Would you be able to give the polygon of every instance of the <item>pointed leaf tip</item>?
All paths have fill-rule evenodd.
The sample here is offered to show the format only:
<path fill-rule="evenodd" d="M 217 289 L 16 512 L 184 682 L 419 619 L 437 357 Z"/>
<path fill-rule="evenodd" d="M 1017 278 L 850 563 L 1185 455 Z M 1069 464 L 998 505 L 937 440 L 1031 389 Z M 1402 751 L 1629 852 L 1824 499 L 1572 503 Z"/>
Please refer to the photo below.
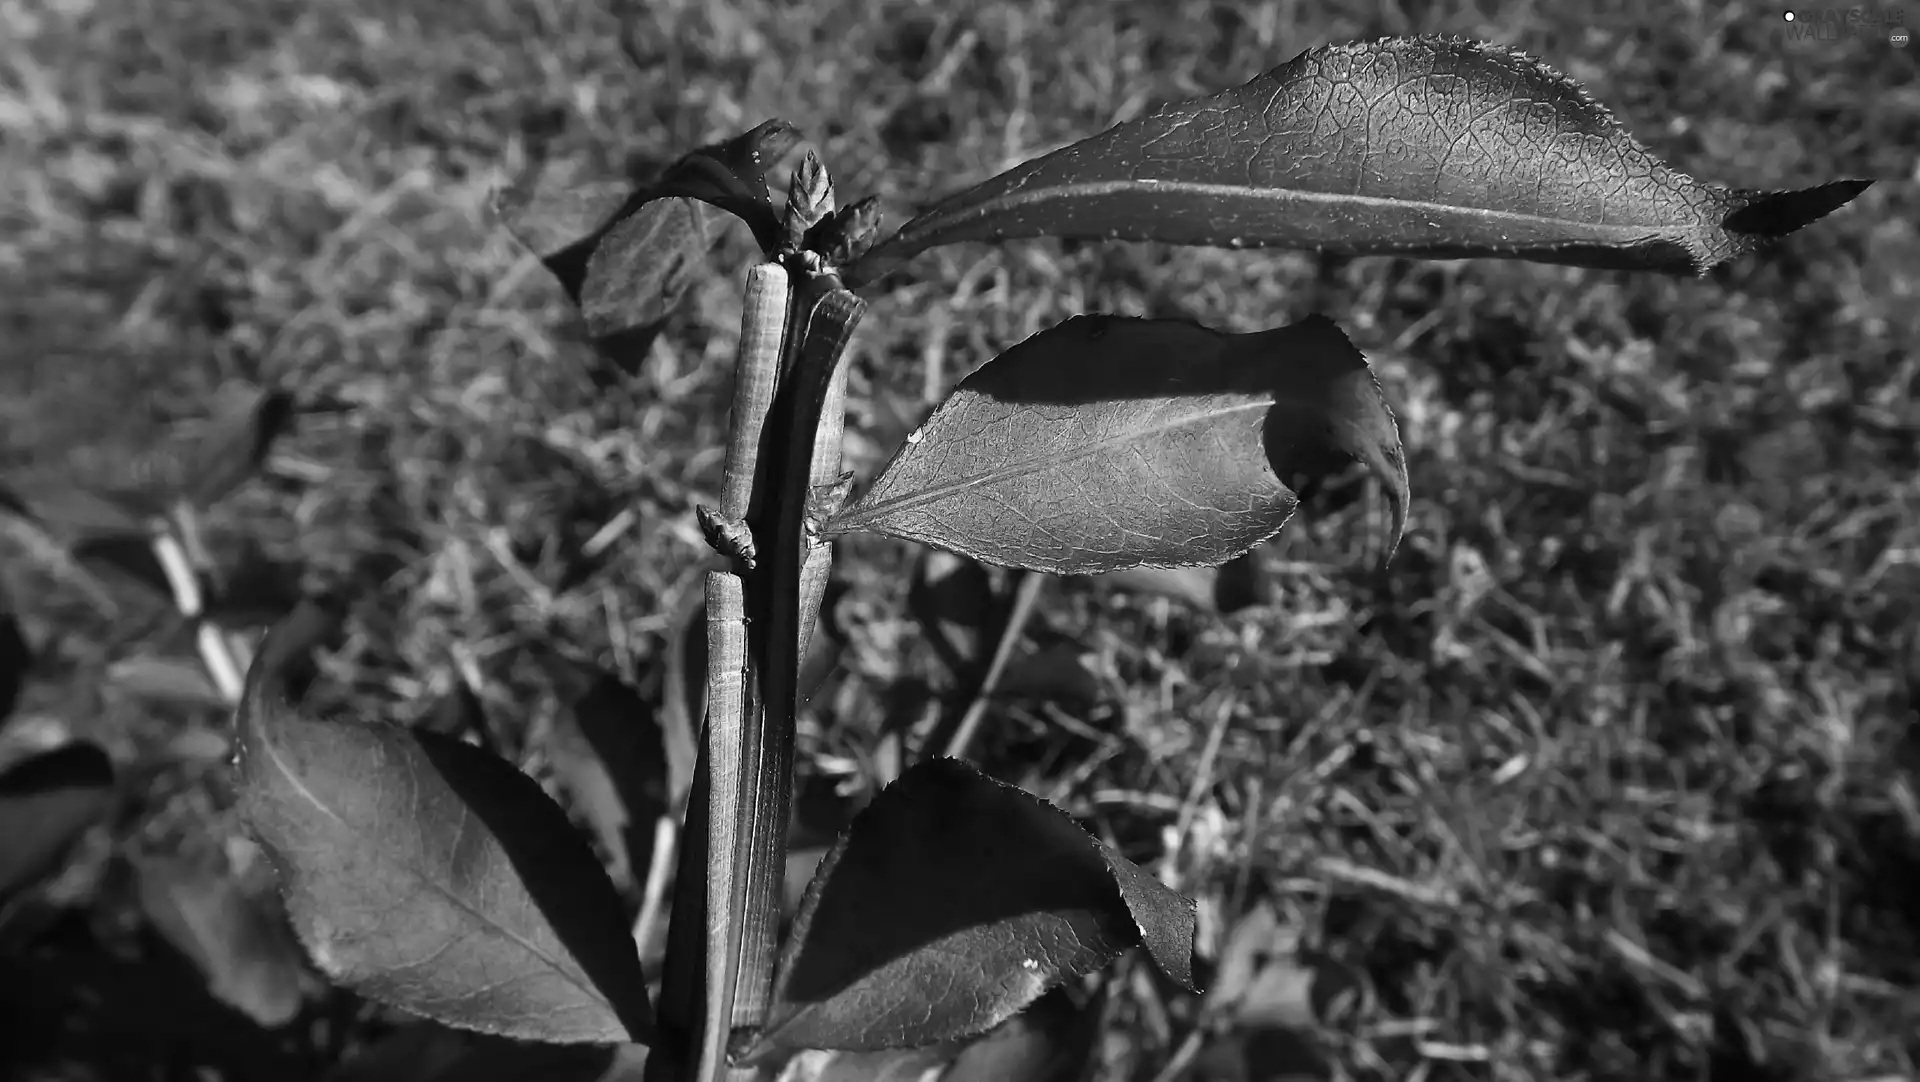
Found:
<path fill-rule="evenodd" d="M 1752 191 L 1737 193 L 1744 204 L 1728 214 L 1721 224 L 1727 231 L 1763 238 L 1776 238 L 1792 233 L 1846 205 L 1872 185 L 1872 180 L 1851 179 L 1832 182 L 1807 189 L 1777 192 Z"/>
<path fill-rule="evenodd" d="M 1365 359 L 1333 322 L 1322 315 L 1263 332 L 1233 335 L 1181 320 L 1152 320 L 1078 315 L 1025 341 L 973 372 L 898 451 L 864 494 L 826 522 L 826 534 L 866 530 L 949 549 L 985 562 L 1052 573 L 1097 573 L 1144 566 L 1220 565 L 1278 534 L 1296 509 L 1296 478 L 1336 472 L 1360 458 L 1394 498 L 1396 531 L 1405 525 L 1407 482 L 1397 423 Z"/>
<path fill-rule="evenodd" d="M 1700 273 L 1817 219 L 1857 194 L 1863 183 L 1848 180 L 1800 192 L 1754 193 L 1701 183 L 1654 156 L 1577 83 L 1533 57 L 1497 44 L 1444 37 L 1398 37 L 1316 47 L 1237 88 L 1167 106 L 997 175 L 934 206 L 870 251 L 850 280 L 868 283 L 917 252 L 949 243 L 1046 236 L 1230 247 L 1283 247 L 1359 255 L 1397 254 L 1433 258 L 1493 257 L 1608 268 Z"/>
<path fill-rule="evenodd" d="M 909 768 L 862 812 L 821 863 L 803 901 L 782 958 L 766 1026 L 741 1062 L 756 1063 L 803 1048 L 866 1050 L 924 1045 L 985 1032 L 1063 982 L 1107 965 L 1121 950 L 1143 943 L 1169 976 L 1192 988 L 1193 904 L 1093 837 L 1045 800 L 987 777 L 960 760 L 935 758 Z"/>

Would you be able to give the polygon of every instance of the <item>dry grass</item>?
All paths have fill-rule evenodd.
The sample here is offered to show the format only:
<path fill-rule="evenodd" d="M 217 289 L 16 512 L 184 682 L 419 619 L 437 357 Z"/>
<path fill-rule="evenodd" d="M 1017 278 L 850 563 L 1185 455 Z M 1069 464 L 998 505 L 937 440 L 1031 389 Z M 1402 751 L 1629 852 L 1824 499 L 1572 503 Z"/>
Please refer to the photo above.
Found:
<path fill-rule="evenodd" d="M 489 712 L 536 768 L 553 701 L 537 648 L 598 659 L 656 694 L 667 629 L 706 561 L 692 508 L 716 497 L 738 274 L 718 275 L 679 312 L 637 377 L 607 381 L 552 281 L 484 217 L 489 187 L 537 156 L 616 176 L 780 114 L 815 138 L 844 198 L 880 193 L 896 223 L 929 198 L 1173 97 L 1234 84 L 1318 42 L 1384 33 L 1443 30 L 1517 44 L 1589 83 L 1649 144 L 1700 177 L 1759 188 L 1863 175 L 1890 180 L 1775 253 L 1694 281 L 1486 262 L 1433 263 L 1032 243 L 931 255 L 918 282 L 877 297 L 857 346 L 849 464 L 870 469 L 935 392 L 1016 340 L 1078 310 L 1183 316 L 1242 331 L 1327 311 L 1374 360 L 1403 421 L 1416 499 L 1410 536 L 1385 581 L 1353 571 L 1365 505 L 1312 507 L 1268 553 L 1278 604 L 1223 619 L 1071 583 L 1049 591 L 1030 648 L 1067 642 L 1103 680 L 1100 701 L 997 709 L 977 749 L 988 766 L 1055 798 L 1200 900 L 1216 933 L 1263 899 L 1303 938 L 1368 979 L 1378 1001 L 1334 1035 L 1340 1068 L 1363 1079 L 1911 1078 L 1920 1016 L 1920 747 L 1913 735 L 1920 586 L 1914 347 L 1920 340 L 1917 57 L 1877 41 L 1777 42 L 1775 9 L 1747 4 L 1642 6 L 1167 4 L 652 3 L 628 64 L 611 17 L 593 5 L 0 1 L 1 251 L 0 469 L 32 464 L 185 412 L 223 378 L 273 378 L 357 408 L 306 426 L 212 524 L 224 552 L 250 542 L 300 569 L 303 584 L 360 598 L 313 694 L 357 715 L 415 719 L 472 664 Z M 226 829 L 208 715 L 154 716 L 99 690 L 100 666 L 166 630 L 164 611 L 108 622 L 53 583 L 10 572 L 49 661 L 27 704 L 152 769 L 152 795 L 124 844 Z M 906 605 L 901 545 L 843 545 L 844 607 L 865 639 L 806 731 L 809 772 L 860 796 L 887 681 L 927 674 Z M 1194 1009 L 1125 964 L 1110 1011 L 1103 1078 L 1153 1078 L 1181 1042 Z M 638 519 L 604 562 L 583 564 L 580 546 L 625 508 Z M 737 273 L 749 250 L 734 237 L 716 262 Z"/>

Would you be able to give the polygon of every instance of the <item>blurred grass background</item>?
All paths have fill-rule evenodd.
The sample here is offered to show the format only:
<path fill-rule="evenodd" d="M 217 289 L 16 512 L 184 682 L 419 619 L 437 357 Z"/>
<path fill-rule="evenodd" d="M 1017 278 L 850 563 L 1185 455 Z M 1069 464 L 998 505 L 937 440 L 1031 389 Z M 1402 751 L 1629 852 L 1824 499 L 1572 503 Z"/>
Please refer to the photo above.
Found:
<path fill-rule="evenodd" d="M 668 631 L 707 563 L 692 508 L 715 498 L 746 239 L 733 236 L 634 378 L 605 378 L 555 283 L 485 216 L 490 189 L 542 158 L 597 176 L 645 175 L 683 151 L 781 115 L 819 145 L 843 200 L 880 194 L 895 225 L 933 198 L 1171 98 L 1214 92 L 1327 41 L 1422 31 L 1464 34 L 1521 47 L 1582 81 L 1659 154 L 1708 181 L 1773 189 L 1856 175 L 1884 182 L 1774 252 L 1692 280 L 1490 262 L 1426 262 L 1033 242 L 942 250 L 875 303 L 856 344 L 848 466 L 868 472 L 953 380 L 1025 336 L 1080 310 L 1182 316 L 1240 331 L 1332 314 L 1373 361 L 1401 417 L 1415 491 L 1411 533 L 1384 582 L 1354 572 L 1364 505 L 1309 507 L 1263 555 L 1276 602 L 1226 618 L 1079 583 L 1052 588 L 1028 652 L 1068 645 L 1103 689 L 1092 701 L 996 710 L 979 752 L 1000 773 L 1034 783 L 1200 900 L 1214 941 L 1256 902 L 1373 987 L 1378 1002 L 1328 1035 L 1339 1069 L 1357 1078 L 1912 1078 L 1920 1019 L 1920 766 L 1915 344 L 1920 341 L 1919 56 L 1879 38 L 1783 40 L 1781 8 L 1756 4 L 903 2 L 647 3 L 623 54 L 619 21 L 596 3 L 0 0 L 0 470 L 33 465 L 184 415 L 225 379 L 271 380 L 355 406 L 346 417 L 304 426 L 211 524 L 222 552 L 252 545 L 362 599 L 312 694 L 359 716 L 416 719 L 473 664 L 488 712 L 536 748 L 555 707 L 541 648 L 593 659 L 657 694 Z M 217 713 L 156 714 L 103 690 L 100 667 L 168 626 L 162 603 L 108 621 L 20 565 L 6 576 L 45 663 L 25 705 L 152 768 L 143 813 L 113 844 L 172 845 L 227 829 Z M 841 577 L 866 643 L 803 731 L 805 770 L 859 799 L 885 689 L 913 669 L 903 545 L 843 544 Z M 1101 1078 L 1155 1078 L 1176 1052 L 1186 1011 L 1127 960 L 1107 1014 Z M 581 544 L 625 508 L 637 517 L 608 560 L 580 570 Z M 1181 1077 L 1264 1077 L 1244 1067 L 1188 1051 Z M 1231 722 L 1205 755 L 1213 717 Z"/>

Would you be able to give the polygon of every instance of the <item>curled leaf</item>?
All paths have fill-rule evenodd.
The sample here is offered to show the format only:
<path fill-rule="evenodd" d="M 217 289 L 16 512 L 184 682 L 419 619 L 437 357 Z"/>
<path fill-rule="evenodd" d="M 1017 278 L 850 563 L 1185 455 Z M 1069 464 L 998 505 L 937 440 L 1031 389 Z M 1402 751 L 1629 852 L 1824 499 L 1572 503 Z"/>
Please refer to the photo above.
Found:
<path fill-rule="evenodd" d="M 1237 88 L 1167 106 L 989 179 L 936 205 L 871 251 L 859 279 L 935 245 L 1035 236 L 1152 241 L 1230 247 L 1288 247 L 1355 255 L 1400 254 L 1434 258 L 1486 256 L 1600 267 L 1698 273 L 1794 231 L 1850 201 L 1871 182 L 1846 179 L 1795 192 L 1734 189 L 1699 182 L 1656 158 L 1578 84 L 1532 57 L 1493 43 L 1437 37 L 1401 37 L 1315 47 Z"/>
<path fill-rule="evenodd" d="M 690 152 L 669 168 L 655 187 L 655 197 L 679 196 L 697 199 L 737 216 L 748 225 L 764 253 L 777 251 L 786 229 L 774 207 L 766 174 L 775 162 L 797 146 L 802 136 L 791 124 L 777 118 L 766 121 L 739 136 Z"/>
<path fill-rule="evenodd" d="M 1158 966 L 1183 986 L 1192 987 L 1193 906 L 1041 799 L 986 776 L 959 760 L 935 758 L 914 765 L 864 809 L 824 859 L 805 896 L 780 962 L 766 1025 L 740 1062 L 755 1063 L 806 1048 L 867 1050 L 925 1045 L 981 1033 L 1007 1020 L 1060 983 L 1105 966 L 1124 949 L 1144 943 Z"/>
<path fill-rule="evenodd" d="M 609 1043 L 643 1039 L 650 1026 L 645 983 L 619 898 L 582 838 L 530 777 L 487 752 L 436 734 L 392 726 L 308 720 L 290 704 L 280 681 L 296 647 L 313 640 L 322 617 L 303 609 L 270 632 L 249 672 L 238 723 L 237 785 L 240 812 L 277 870 L 292 926 L 315 963 L 331 979 L 375 1000 L 460 1028 L 551 1043 Z"/>
<path fill-rule="evenodd" d="M 1364 358 L 1329 319 L 1317 316 L 1275 330 L 1233 335 L 1183 321 L 1079 315 L 1026 340 L 973 372 L 903 445 L 866 492 L 823 524 L 827 535 L 866 530 L 946 548 L 994 564 L 1055 573 L 1097 573 L 1133 567 L 1220 565 L 1279 533 L 1298 501 L 1283 479 L 1332 471 L 1358 458 L 1380 479 L 1392 503 L 1393 525 L 1383 550 L 1389 559 L 1404 531 L 1410 493 L 1397 423 Z"/>

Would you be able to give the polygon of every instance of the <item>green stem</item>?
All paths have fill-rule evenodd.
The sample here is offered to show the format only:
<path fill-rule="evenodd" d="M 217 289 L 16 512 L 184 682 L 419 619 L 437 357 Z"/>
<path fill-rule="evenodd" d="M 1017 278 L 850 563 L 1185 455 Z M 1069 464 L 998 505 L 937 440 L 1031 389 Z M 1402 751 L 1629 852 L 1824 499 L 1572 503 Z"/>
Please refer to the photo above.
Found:
<path fill-rule="evenodd" d="M 822 543 L 806 530 L 823 411 L 832 400 L 840 360 L 866 305 L 829 274 L 814 274 L 796 294 L 800 348 L 791 370 L 784 374 L 770 416 L 766 450 L 779 449 L 767 472 L 767 495 L 749 521 L 762 558 L 747 590 L 749 679 L 746 717 L 750 719 L 741 761 L 743 772 L 758 772 L 758 798 L 743 806 L 728 927 L 737 930 L 731 1018 L 735 1033 L 748 1039 L 764 1020 L 772 980 L 791 803 L 799 668 L 804 618 L 817 610 L 818 575 L 806 573 L 821 566 Z"/>

